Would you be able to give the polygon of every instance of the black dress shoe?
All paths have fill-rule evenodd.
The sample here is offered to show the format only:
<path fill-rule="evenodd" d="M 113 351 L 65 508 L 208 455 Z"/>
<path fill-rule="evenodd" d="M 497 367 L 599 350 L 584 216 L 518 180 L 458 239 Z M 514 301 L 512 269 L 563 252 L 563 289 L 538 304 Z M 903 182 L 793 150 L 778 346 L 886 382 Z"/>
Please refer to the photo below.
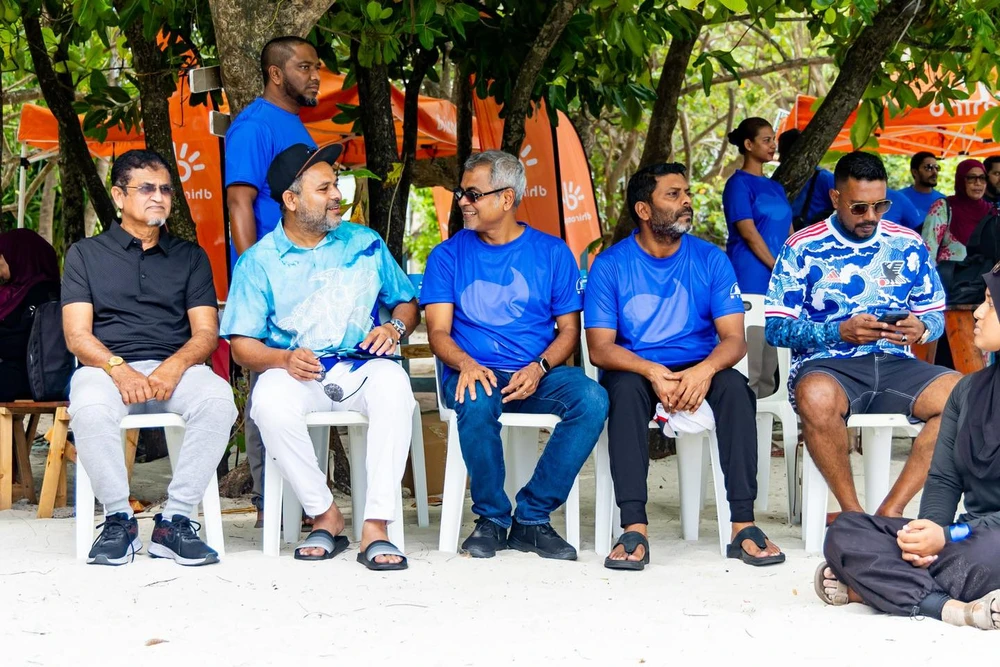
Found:
<path fill-rule="evenodd" d="M 552 527 L 550 523 L 535 525 L 521 525 L 514 518 L 507 544 L 510 548 L 527 552 L 533 552 L 544 558 L 563 560 L 576 560 L 577 556 L 576 549 L 561 537 Z"/>
<path fill-rule="evenodd" d="M 476 528 L 462 544 L 462 550 L 475 558 L 490 558 L 495 556 L 497 551 L 504 550 L 508 548 L 507 537 L 507 529 L 483 517 L 476 519 Z"/>

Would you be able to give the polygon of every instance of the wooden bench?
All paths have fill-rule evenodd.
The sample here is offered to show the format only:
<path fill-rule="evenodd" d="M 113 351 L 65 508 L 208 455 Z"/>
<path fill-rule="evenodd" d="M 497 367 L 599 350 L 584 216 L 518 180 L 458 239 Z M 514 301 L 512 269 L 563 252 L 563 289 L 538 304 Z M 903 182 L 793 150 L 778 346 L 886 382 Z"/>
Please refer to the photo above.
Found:
<path fill-rule="evenodd" d="M 0 510 L 9 509 L 15 499 L 26 498 L 32 503 L 39 503 L 39 516 L 43 516 L 42 509 L 47 507 L 47 516 L 51 516 L 53 506 L 60 502 L 65 506 L 66 498 L 66 480 L 63 459 L 68 457 L 75 461 L 75 450 L 66 442 L 69 420 L 66 402 L 15 401 L 7 403 L 0 403 Z M 51 414 L 54 418 L 54 430 L 40 498 L 36 496 L 30 460 L 30 446 L 35 437 L 40 415 Z M 53 467 L 53 450 L 58 454 L 58 465 Z M 17 479 L 15 479 L 14 468 L 16 462 Z M 23 417 L 28 417 L 26 424 Z"/>
<path fill-rule="evenodd" d="M 985 368 L 986 364 L 983 354 L 974 344 L 973 330 L 975 325 L 973 314 L 978 304 L 948 306 L 944 314 L 945 326 L 945 333 L 951 353 L 954 369 L 961 373 L 969 374 Z M 937 349 L 937 340 L 926 345 L 913 345 L 913 352 L 916 357 L 933 364 Z"/>

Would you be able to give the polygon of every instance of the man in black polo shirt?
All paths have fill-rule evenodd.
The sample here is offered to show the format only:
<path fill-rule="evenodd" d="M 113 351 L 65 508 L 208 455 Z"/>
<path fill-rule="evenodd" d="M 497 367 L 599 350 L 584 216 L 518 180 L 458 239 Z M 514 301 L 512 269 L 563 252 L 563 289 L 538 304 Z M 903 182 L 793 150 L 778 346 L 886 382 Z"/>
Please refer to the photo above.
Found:
<path fill-rule="evenodd" d="M 128 501 L 129 488 L 118 424 L 127 414 L 167 412 L 181 414 L 186 422 L 185 434 L 163 513 L 156 515 L 149 555 L 170 558 L 186 566 L 218 562 L 218 554 L 199 539 L 191 518 L 226 448 L 237 414 L 230 386 L 203 364 L 218 344 L 218 315 L 210 265 L 205 253 L 198 245 L 174 238 L 162 228 L 170 212 L 173 191 L 166 161 L 154 151 L 134 150 L 121 154 L 112 167 L 112 197 L 122 213 L 121 221 L 98 236 L 73 244 L 66 255 L 62 288 L 63 322 L 67 345 L 82 365 L 72 376 L 69 410 L 78 454 L 106 511 L 103 529 L 89 554 L 88 563 L 120 565 L 141 548 L 137 523 Z"/>

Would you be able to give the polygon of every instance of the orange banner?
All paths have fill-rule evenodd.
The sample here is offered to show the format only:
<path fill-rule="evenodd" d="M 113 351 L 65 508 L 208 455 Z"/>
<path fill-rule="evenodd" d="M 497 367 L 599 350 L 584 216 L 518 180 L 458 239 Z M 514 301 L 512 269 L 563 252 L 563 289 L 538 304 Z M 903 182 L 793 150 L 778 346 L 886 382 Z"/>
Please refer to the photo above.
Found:
<path fill-rule="evenodd" d="M 568 117 L 561 110 L 558 114 L 559 122 L 556 128 L 556 142 L 559 159 L 558 163 L 561 183 L 563 226 L 563 235 L 579 264 L 583 265 L 582 257 L 587 247 L 593 242 L 601 237 L 601 229 L 595 193 L 588 161 L 578 134 Z M 585 265 L 589 267 L 592 260 L 596 253 L 592 253 Z"/>
<path fill-rule="evenodd" d="M 987 156 L 1000 153 L 992 137 L 992 127 L 988 126 L 978 132 L 975 125 L 986 110 L 1000 105 L 1000 101 L 982 84 L 978 84 L 976 89 L 967 100 L 951 101 L 953 113 L 949 113 L 943 104 L 934 103 L 926 107 L 908 110 L 894 117 L 885 112 L 883 129 L 875 129 L 874 134 L 878 139 L 878 153 L 910 155 L 919 151 L 929 151 L 942 158 L 961 156 Z M 792 112 L 782 123 L 782 131 L 793 128 L 804 129 L 815 115 L 816 98 L 799 95 L 796 99 Z M 829 150 L 843 152 L 853 151 L 849 133 L 856 119 L 856 112 L 851 114 Z"/>

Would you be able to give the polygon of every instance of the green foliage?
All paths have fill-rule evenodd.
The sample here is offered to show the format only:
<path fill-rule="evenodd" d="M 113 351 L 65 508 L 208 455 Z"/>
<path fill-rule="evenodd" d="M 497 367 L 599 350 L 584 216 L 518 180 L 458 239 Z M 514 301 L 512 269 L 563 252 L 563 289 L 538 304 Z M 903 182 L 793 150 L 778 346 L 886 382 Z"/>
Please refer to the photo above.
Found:
<path fill-rule="evenodd" d="M 432 192 L 430 188 L 415 188 L 410 193 L 409 202 L 410 212 L 412 216 L 411 234 L 404 238 L 404 245 L 407 255 L 412 262 L 418 266 L 421 273 L 424 269 L 427 258 L 434 247 L 441 242 L 440 228 L 438 222 Z"/>

